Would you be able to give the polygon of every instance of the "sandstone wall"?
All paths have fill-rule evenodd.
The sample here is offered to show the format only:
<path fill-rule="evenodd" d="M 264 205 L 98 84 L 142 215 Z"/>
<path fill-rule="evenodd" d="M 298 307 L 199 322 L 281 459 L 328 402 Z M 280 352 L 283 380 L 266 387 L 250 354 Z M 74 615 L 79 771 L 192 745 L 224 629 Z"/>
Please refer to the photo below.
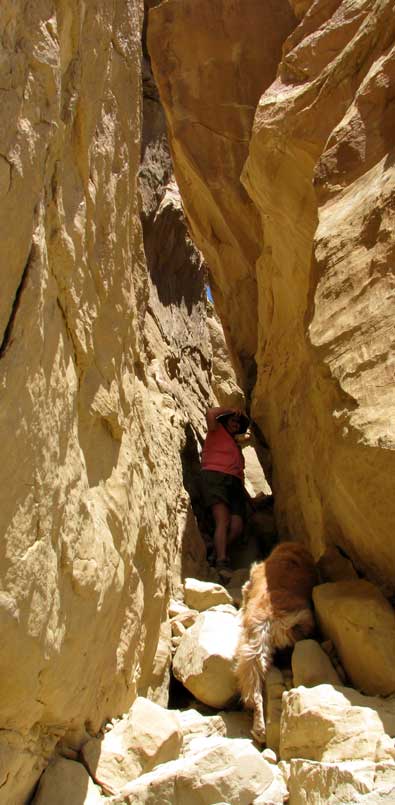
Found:
<path fill-rule="evenodd" d="M 1 500 L 0 613 L 2 644 L 0 667 L 0 802 L 24 802 L 57 741 L 78 746 L 86 731 L 95 732 L 105 718 L 123 712 L 139 691 L 164 700 L 170 638 L 162 628 L 170 589 L 186 567 L 197 567 L 203 557 L 184 484 L 182 456 L 190 427 L 195 439 L 204 429 L 203 413 L 211 394 L 211 343 L 205 323 L 204 275 L 200 256 L 187 238 L 177 193 L 165 161 L 160 176 L 153 175 L 147 154 L 158 152 L 163 132 L 147 124 L 143 139 L 145 164 L 137 188 L 141 149 L 141 38 L 144 5 L 137 0 L 40 0 L 34 3 L 6 0 L 1 4 L 0 131 L 0 252 L 3 276 L 0 310 L 1 339 L 0 480 Z M 155 226 L 166 241 L 162 251 L 154 246 L 149 227 Z M 145 258 L 140 210 L 144 220 Z"/>
<path fill-rule="evenodd" d="M 269 441 L 273 454 L 277 518 L 281 533 L 309 541 L 318 558 L 328 543 L 340 546 L 364 573 L 393 589 L 395 563 L 393 550 L 394 396 L 391 321 L 393 290 L 393 217 L 394 27 L 393 3 L 388 0 L 347 0 L 232 3 L 172 0 L 150 11 L 149 43 L 166 112 L 177 176 L 193 234 L 205 255 L 212 274 L 215 299 L 247 393 L 251 393 L 253 416 Z M 252 115 L 260 95 L 251 134 Z"/>

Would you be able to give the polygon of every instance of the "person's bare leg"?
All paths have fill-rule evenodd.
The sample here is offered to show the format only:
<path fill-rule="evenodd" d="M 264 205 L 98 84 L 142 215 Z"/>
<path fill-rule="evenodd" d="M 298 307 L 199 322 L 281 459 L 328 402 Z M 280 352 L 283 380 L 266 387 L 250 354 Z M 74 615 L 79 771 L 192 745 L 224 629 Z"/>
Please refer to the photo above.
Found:
<path fill-rule="evenodd" d="M 241 516 L 236 514 L 232 514 L 230 520 L 229 532 L 228 537 L 228 544 L 232 544 L 242 534 L 244 525 L 243 520 Z"/>
<path fill-rule="evenodd" d="M 227 551 L 228 533 L 230 522 L 230 512 L 228 506 L 222 502 L 218 502 L 212 506 L 212 512 L 214 517 L 215 523 L 214 541 L 217 561 L 221 561 L 227 558 Z"/>

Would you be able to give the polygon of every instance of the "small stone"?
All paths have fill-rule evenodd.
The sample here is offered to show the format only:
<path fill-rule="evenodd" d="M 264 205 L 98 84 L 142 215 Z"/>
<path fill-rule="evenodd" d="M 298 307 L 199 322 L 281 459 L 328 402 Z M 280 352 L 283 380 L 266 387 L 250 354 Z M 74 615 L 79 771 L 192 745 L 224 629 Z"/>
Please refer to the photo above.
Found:
<path fill-rule="evenodd" d="M 222 585 L 209 582 L 200 581 L 196 579 L 186 578 L 184 586 L 184 590 L 185 602 L 190 608 L 195 609 L 201 612 L 220 604 L 232 604 L 232 599 L 228 592 Z"/>
<path fill-rule="evenodd" d="M 270 763 L 276 764 L 277 762 L 277 756 L 275 752 L 271 749 L 267 748 L 262 751 L 262 757 Z"/>
<path fill-rule="evenodd" d="M 333 666 L 328 656 L 316 641 L 312 640 L 301 640 L 296 643 L 292 655 L 292 666 L 294 687 L 302 685 L 309 687 L 313 687 L 320 684 L 325 683 L 336 685 L 341 684 L 341 680 Z"/>

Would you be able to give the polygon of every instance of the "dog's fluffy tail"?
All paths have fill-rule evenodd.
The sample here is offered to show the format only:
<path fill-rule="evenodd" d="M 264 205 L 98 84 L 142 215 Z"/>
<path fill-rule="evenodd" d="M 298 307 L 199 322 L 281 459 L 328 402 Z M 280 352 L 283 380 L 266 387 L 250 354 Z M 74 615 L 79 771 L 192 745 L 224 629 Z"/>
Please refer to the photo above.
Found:
<path fill-rule="evenodd" d="M 270 666 L 273 655 L 270 620 L 262 622 L 257 622 L 250 626 L 248 632 L 244 627 L 237 650 L 236 673 L 242 699 L 246 707 L 253 709 L 256 696 L 260 693 L 267 671 Z"/>

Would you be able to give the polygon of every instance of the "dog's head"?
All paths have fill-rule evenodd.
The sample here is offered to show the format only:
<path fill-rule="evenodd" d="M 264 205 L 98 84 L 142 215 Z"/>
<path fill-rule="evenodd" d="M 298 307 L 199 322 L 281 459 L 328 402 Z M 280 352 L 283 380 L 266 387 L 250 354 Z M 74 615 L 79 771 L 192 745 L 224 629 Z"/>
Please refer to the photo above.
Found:
<path fill-rule="evenodd" d="M 311 596 L 312 588 L 317 584 L 318 578 L 316 567 L 312 555 L 301 543 L 291 542 L 286 542 L 278 544 L 266 561 L 266 573 L 269 587 L 276 587 L 280 586 L 285 589 L 294 590 L 307 597 Z M 275 580 L 275 584 L 271 584 L 271 580 Z"/>

